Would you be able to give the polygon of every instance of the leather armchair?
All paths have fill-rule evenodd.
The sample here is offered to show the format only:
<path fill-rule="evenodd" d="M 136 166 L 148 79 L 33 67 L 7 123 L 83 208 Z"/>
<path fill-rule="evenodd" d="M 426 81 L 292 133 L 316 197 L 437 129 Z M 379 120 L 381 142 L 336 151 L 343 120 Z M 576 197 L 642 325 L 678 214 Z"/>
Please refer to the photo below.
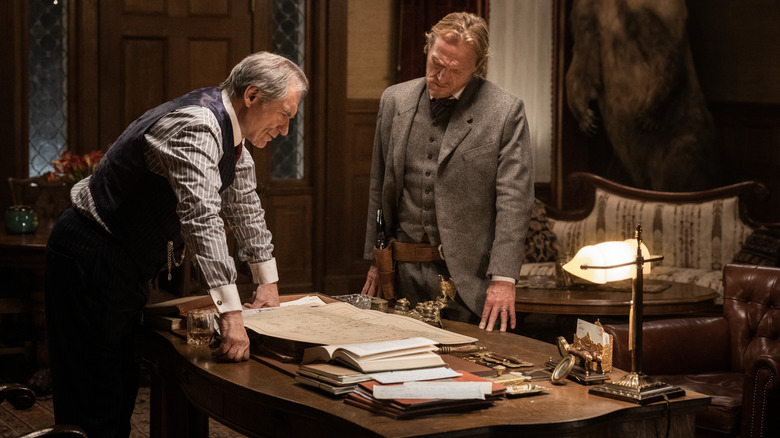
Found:
<path fill-rule="evenodd" d="M 648 321 L 643 324 L 643 362 L 641 371 L 666 383 L 711 396 L 711 403 L 707 410 L 696 417 L 697 436 L 708 434 L 712 436 L 780 437 L 780 338 L 780 269 L 771 267 L 729 264 L 724 269 L 724 296 L 723 315 L 668 319 Z M 604 325 L 605 330 L 613 336 L 613 366 L 623 369 L 631 369 L 631 356 L 628 347 L 628 324 Z"/>

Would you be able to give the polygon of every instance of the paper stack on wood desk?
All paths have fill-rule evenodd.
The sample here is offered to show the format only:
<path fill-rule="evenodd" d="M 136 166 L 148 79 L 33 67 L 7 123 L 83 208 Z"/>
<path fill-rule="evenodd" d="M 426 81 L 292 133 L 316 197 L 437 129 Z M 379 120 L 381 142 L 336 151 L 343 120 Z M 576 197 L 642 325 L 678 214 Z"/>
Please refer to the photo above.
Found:
<path fill-rule="evenodd" d="M 301 365 L 298 370 L 298 374 L 300 374 L 326 382 L 337 385 L 354 384 L 372 379 L 370 375 L 347 367 L 334 364 L 324 363 L 310 363 Z"/>
<path fill-rule="evenodd" d="M 491 383 L 491 391 L 482 398 L 456 399 L 379 399 L 374 395 L 375 389 L 379 386 L 375 380 L 359 383 L 357 391 L 348 394 L 345 399 L 345 403 L 371 411 L 375 413 L 398 419 L 414 418 L 423 415 L 447 412 L 460 412 L 488 407 L 505 394 L 507 388 L 500 384 Z M 482 378 L 463 371 L 458 371 L 462 376 L 445 380 L 451 382 L 489 382 Z"/>
<path fill-rule="evenodd" d="M 355 370 L 344 366 L 326 363 L 308 363 L 300 366 L 295 377 L 296 382 L 318 388 L 331 394 L 338 395 L 349 393 L 357 389 L 357 383 L 363 382 L 371 379 L 370 375 Z"/>

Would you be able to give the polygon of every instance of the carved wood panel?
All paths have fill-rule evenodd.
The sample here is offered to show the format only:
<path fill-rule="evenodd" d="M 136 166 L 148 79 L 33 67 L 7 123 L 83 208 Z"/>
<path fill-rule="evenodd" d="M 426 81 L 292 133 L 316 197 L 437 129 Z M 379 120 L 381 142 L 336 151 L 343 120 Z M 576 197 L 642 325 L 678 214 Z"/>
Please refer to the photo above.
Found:
<path fill-rule="evenodd" d="M 196 0 L 124 0 L 112 6 L 110 1 L 100 2 L 99 20 L 100 134 L 100 144 L 107 147 L 125 127 L 148 109 L 196 88 L 217 85 L 226 77 L 233 65 L 252 51 L 252 16 L 247 0 L 214 1 Z"/>
<path fill-rule="evenodd" d="M 280 293 L 297 293 L 313 291 L 313 245 L 313 215 L 311 197 L 311 193 L 289 194 L 263 199 L 263 205 L 266 210 L 266 220 L 269 228 L 273 234 L 274 252 L 280 277 L 279 286 Z"/>
<path fill-rule="evenodd" d="M 332 294 L 359 293 L 362 288 L 369 265 L 369 261 L 363 260 L 363 245 L 365 234 L 372 147 L 379 101 L 375 99 L 347 100 L 344 130 L 345 135 L 344 142 L 330 145 L 327 169 L 328 176 L 327 197 L 329 201 L 326 210 L 326 244 L 324 293 Z"/>

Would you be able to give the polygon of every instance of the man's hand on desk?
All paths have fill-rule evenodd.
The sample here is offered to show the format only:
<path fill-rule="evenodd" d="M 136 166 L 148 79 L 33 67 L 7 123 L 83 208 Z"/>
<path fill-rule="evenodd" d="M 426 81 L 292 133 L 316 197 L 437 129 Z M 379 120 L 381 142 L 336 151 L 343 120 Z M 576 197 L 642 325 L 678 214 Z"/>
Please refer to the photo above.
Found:
<path fill-rule="evenodd" d="M 249 360 L 250 350 L 250 344 L 248 336 L 244 327 L 241 311 L 224 312 L 219 315 L 218 322 L 220 331 L 221 341 L 218 349 L 214 351 L 213 356 L 222 361 L 232 361 L 237 362 Z"/>
<path fill-rule="evenodd" d="M 269 283 L 267 284 L 260 284 L 253 293 L 252 297 L 253 303 L 243 303 L 248 308 L 276 307 L 280 306 L 277 283 Z"/>
<path fill-rule="evenodd" d="M 378 273 L 378 268 L 372 264 L 369 269 L 367 276 L 366 281 L 363 288 L 361 292 L 362 295 L 366 295 L 370 297 L 379 296 L 378 292 L 379 292 L 381 288 Z"/>
<path fill-rule="evenodd" d="M 506 332 L 508 320 L 512 329 L 516 328 L 515 297 L 515 284 L 505 281 L 491 281 L 487 290 L 486 299 L 479 328 L 491 332 L 494 328 L 496 320 L 500 318 L 500 331 Z"/>

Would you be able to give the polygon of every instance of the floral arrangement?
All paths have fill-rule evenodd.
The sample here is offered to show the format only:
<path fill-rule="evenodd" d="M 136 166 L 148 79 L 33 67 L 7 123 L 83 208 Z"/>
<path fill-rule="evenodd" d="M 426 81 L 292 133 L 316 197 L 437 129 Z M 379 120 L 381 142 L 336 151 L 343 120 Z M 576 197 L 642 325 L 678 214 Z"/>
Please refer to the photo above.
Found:
<path fill-rule="evenodd" d="M 60 179 L 75 183 L 92 174 L 103 156 L 103 152 L 96 150 L 80 156 L 67 151 L 61 154 L 59 159 L 52 162 L 55 172 L 49 172 L 47 179 L 51 182 Z"/>

